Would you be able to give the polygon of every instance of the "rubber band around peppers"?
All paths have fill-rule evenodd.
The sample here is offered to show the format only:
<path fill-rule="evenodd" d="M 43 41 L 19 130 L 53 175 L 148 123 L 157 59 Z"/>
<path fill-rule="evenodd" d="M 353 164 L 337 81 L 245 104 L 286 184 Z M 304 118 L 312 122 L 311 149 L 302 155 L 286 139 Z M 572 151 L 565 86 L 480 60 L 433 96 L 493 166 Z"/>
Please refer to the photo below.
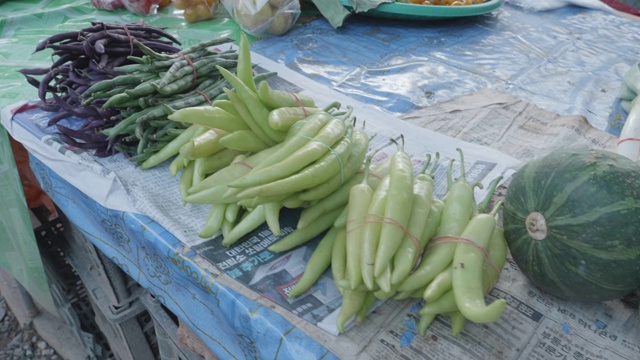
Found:
<path fill-rule="evenodd" d="M 251 170 L 253 169 L 253 167 L 245 162 L 243 161 L 237 163 L 237 164 L 244 166 Z"/>
<path fill-rule="evenodd" d="M 191 59 L 185 55 L 181 53 L 176 53 L 186 61 L 192 67 L 193 77 L 192 83 L 192 87 L 195 87 L 197 79 L 197 71 Z"/>
<path fill-rule="evenodd" d="M 291 94 L 302 109 L 304 113 L 304 116 L 307 117 L 309 115 L 305 107 L 302 102 L 299 98 L 295 93 L 289 93 Z"/>
<path fill-rule="evenodd" d="M 395 219 L 378 214 L 364 214 L 365 221 L 355 227 L 350 229 L 347 234 L 352 231 L 357 229 L 367 224 L 389 224 L 394 225 L 401 229 L 409 239 L 411 239 L 416 249 L 420 249 L 420 239 L 409 231 L 406 227 L 401 224 Z M 414 263 L 417 260 L 420 254 L 416 251 L 416 259 L 414 259 Z M 355 221 L 358 219 L 352 219 L 349 221 Z M 372 218 L 376 218 L 372 220 L 368 220 Z"/>
<path fill-rule="evenodd" d="M 123 29 L 125 32 L 129 41 L 130 49 L 130 56 L 132 56 L 134 51 L 134 43 L 133 38 L 130 33 L 128 27 L 125 25 L 123 25 Z M 105 31 L 107 31 L 106 29 Z"/>
<path fill-rule="evenodd" d="M 624 138 L 617 142 L 617 145 L 621 145 L 619 144 L 629 141 L 640 141 L 640 138 Z"/>
<path fill-rule="evenodd" d="M 315 141 L 327 147 L 328 151 L 332 153 L 337 160 L 339 164 L 340 168 L 340 184 L 344 184 L 344 167 L 342 161 L 338 155 L 332 147 L 315 138 L 302 135 L 296 135 L 293 137 L 300 137 L 311 141 Z"/>
<path fill-rule="evenodd" d="M 436 236 L 431 239 L 425 250 L 441 244 L 452 243 L 465 243 L 473 246 L 480 250 L 484 259 L 484 263 L 489 263 L 499 277 L 501 271 L 490 256 L 487 250 L 470 239 L 459 236 L 443 235 L 440 236 Z"/>

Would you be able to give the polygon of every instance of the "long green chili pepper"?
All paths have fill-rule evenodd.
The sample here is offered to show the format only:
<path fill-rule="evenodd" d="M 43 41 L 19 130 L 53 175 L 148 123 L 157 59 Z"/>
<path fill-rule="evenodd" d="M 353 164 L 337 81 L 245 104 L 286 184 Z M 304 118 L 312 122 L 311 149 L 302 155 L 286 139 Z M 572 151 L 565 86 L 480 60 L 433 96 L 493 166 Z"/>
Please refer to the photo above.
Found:
<path fill-rule="evenodd" d="M 242 32 L 241 37 L 239 43 L 238 51 L 238 55 L 237 76 L 247 87 L 250 90 L 254 93 L 257 93 L 257 89 L 253 78 L 252 63 L 250 55 L 250 51 L 249 42 L 244 32 Z"/>
<path fill-rule="evenodd" d="M 258 152 L 263 150 L 269 147 L 266 143 L 262 142 L 258 136 L 250 129 L 244 129 L 231 132 L 225 136 L 220 139 L 220 144 L 228 148 L 240 151 L 253 152 Z"/>
<path fill-rule="evenodd" d="M 346 226 L 347 234 L 346 251 L 347 249 L 346 277 L 350 288 L 354 289 L 363 283 L 361 263 L 361 253 L 363 245 L 363 241 L 364 227 L 368 220 L 367 215 L 368 211 L 374 192 L 368 182 L 368 176 L 372 159 L 372 156 L 368 156 L 365 165 L 365 173 L 361 183 L 353 186 L 350 190 L 347 208 L 347 221 Z"/>
<path fill-rule="evenodd" d="M 207 105 L 203 105 L 201 106 L 188 107 L 176 110 L 173 114 L 169 115 L 168 118 L 173 121 L 189 123 L 196 123 L 214 128 L 217 128 L 231 133 L 238 130 L 245 130 L 250 128 L 248 126 L 243 120 L 221 108 Z"/>
<path fill-rule="evenodd" d="M 418 267 L 403 282 L 399 288 L 399 291 L 415 290 L 429 283 L 437 274 L 443 270 L 451 263 L 455 249 L 455 238 L 460 236 L 472 216 L 475 200 L 472 186 L 465 180 L 464 161 L 462 157 L 462 152 L 459 148 L 462 166 L 461 164 L 462 173 L 458 181 L 452 183 L 447 193 L 445 200 L 445 205 L 442 212 L 440 225 L 436 235 L 442 239 L 437 241 L 442 241 L 435 244 L 432 238 L 430 247 L 426 250 Z M 448 173 L 450 178 L 452 166 L 450 162 Z"/>
<path fill-rule="evenodd" d="M 311 288 L 330 266 L 331 262 L 332 249 L 338 234 L 342 230 L 339 228 L 331 227 L 320 241 L 307 262 L 304 273 L 293 288 L 288 295 L 289 298 L 294 298 L 302 294 Z"/>
<path fill-rule="evenodd" d="M 361 167 L 365 159 L 370 141 L 370 137 L 362 130 L 358 129 L 354 129 L 352 136 L 352 144 L 353 148 L 350 156 L 343 165 L 343 173 L 334 175 L 332 178 L 319 185 L 306 189 L 300 193 L 300 199 L 307 201 L 316 201 L 325 198 L 342 186 L 348 179 L 352 178 Z M 370 183 L 378 176 L 377 171 L 372 170 L 369 177 Z"/>
<path fill-rule="evenodd" d="M 257 94 L 253 92 L 235 75 L 228 70 L 220 66 L 216 66 L 221 75 L 231 84 L 240 97 L 242 102 L 245 104 L 256 123 L 271 140 L 277 143 L 282 142 L 285 138 L 287 132 L 277 131 L 271 128 L 268 123 L 269 110 L 266 105 L 263 104 Z"/>
<path fill-rule="evenodd" d="M 230 232 L 223 237 L 222 244 L 227 247 L 232 245 L 241 239 L 241 238 L 257 228 L 266 221 L 264 204 L 255 208 L 249 212 L 247 216 L 242 219 L 232 228 Z"/>
<path fill-rule="evenodd" d="M 313 139 L 307 139 L 306 144 L 279 162 L 264 168 L 259 169 L 255 169 L 244 177 L 230 184 L 231 187 L 244 188 L 257 185 L 261 185 L 290 176 L 319 159 L 327 153 L 332 146 L 341 140 L 345 136 L 348 126 L 340 120 L 332 118 Z"/>
<path fill-rule="evenodd" d="M 281 252 L 289 250 L 301 245 L 311 240 L 325 231 L 331 228 L 335 220 L 341 213 L 343 209 L 337 209 L 318 218 L 317 221 L 307 227 L 300 229 L 296 229 L 268 247 L 268 250 L 272 252 Z"/>
<path fill-rule="evenodd" d="M 345 227 L 341 226 L 336 226 L 334 222 L 334 227 L 338 227 L 339 231 L 336 235 L 333 246 L 331 254 L 331 269 L 334 281 L 337 281 L 345 279 L 346 273 L 346 231 Z"/>
<path fill-rule="evenodd" d="M 208 238 L 212 237 L 216 234 L 221 230 L 227 205 L 225 204 L 217 204 L 211 206 L 204 225 L 201 229 L 198 235 L 202 238 Z"/>
<path fill-rule="evenodd" d="M 328 152 L 314 163 L 299 172 L 288 177 L 255 187 L 251 187 L 238 194 L 239 198 L 244 198 L 265 195 L 280 195 L 289 194 L 307 189 L 316 186 L 338 174 L 342 177 L 342 182 L 345 182 L 344 164 L 351 152 L 351 131 L 347 129 L 347 134 Z"/>
<path fill-rule="evenodd" d="M 181 147 L 192 139 L 197 134 L 206 131 L 205 128 L 199 125 L 193 125 L 184 130 L 184 131 L 172 141 L 140 165 L 140 168 L 145 169 L 149 169 L 158 165 L 172 157 L 178 154 Z"/>
<path fill-rule="evenodd" d="M 340 333 L 344 333 L 347 322 L 353 318 L 363 306 L 367 298 L 369 291 L 360 291 L 348 289 L 343 289 L 342 304 L 336 322 L 337 327 Z"/>
<path fill-rule="evenodd" d="M 421 237 L 426 226 L 430 211 L 432 207 L 434 182 L 432 176 L 424 173 L 430 164 L 430 155 L 429 158 L 419 175 L 415 176 L 413 191 L 413 201 L 409 221 L 408 219 L 407 231 L 393 257 L 393 267 L 390 281 L 394 284 L 398 284 L 406 278 L 418 261 L 421 253 L 427 241 Z"/>
<path fill-rule="evenodd" d="M 389 185 L 388 196 L 385 206 L 385 210 L 382 227 L 380 231 L 380 238 L 376 252 L 376 257 L 374 265 L 374 272 L 375 276 L 379 276 L 386 269 L 401 243 L 404 237 L 412 211 L 414 175 L 413 166 L 410 157 L 404 150 L 402 144 L 398 143 L 396 152 L 392 155 Z"/>
<path fill-rule="evenodd" d="M 254 119 L 246 105 L 242 101 L 239 95 L 233 91 L 225 88 L 223 90 L 227 97 L 233 104 L 236 110 L 239 114 L 241 118 L 255 134 L 259 137 L 261 141 L 271 146 L 276 145 L 276 142 L 266 135 L 263 128 L 257 124 L 256 120 Z"/>
<path fill-rule="evenodd" d="M 313 98 L 303 95 L 290 93 L 285 91 L 272 89 L 266 81 L 262 81 L 258 85 L 257 93 L 262 103 L 272 109 L 276 109 L 282 107 L 298 107 L 302 106 L 307 107 L 315 107 L 315 102 Z"/>
<path fill-rule="evenodd" d="M 506 300 L 498 299 L 487 305 L 485 301 L 485 293 L 482 280 L 487 251 L 496 225 L 496 215 L 500 205 L 494 208 L 493 212 L 488 214 L 482 213 L 475 215 L 469 222 L 461 236 L 465 240 L 472 241 L 473 245 L 464 241 L 456 244 L 452 269 L 452 288 L 455 295 L 455 302 L 464 317 L 476 323 L 487 323 L 497 321 L 506 307 Z"/>
<path fill-rule="evenodd" d="M 378 286 L 375 282 L 374 267 L 376 254 L 380 236 L 380 232 L 382 225 L 389 186 L 389 176 L 385 176 L 375 188 L 370 202 L 366 211 L 366 221 L 363 225 L 363 229 L 361 251 L 361 275 L 364 283 L 371 291 Z"/>

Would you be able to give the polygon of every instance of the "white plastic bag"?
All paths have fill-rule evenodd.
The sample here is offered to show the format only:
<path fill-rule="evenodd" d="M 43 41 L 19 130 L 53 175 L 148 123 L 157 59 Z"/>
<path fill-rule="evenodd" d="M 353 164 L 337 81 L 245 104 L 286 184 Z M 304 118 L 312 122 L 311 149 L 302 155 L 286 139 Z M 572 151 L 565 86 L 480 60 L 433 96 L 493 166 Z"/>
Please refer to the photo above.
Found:
<path fill-rule="evenodd" d="M 223 0 L 223 5 L 231 16 L 245 32 L 258 37 L 264 37 L 272 35 L 281 35 L 287 32 L 296 22 L 301 12 L 299 0 Z"/>
<path fill-rule="evenodd" d="M 510 0 L 510 4 L 520 6 L 527 9 L 535 11 L 546 11 L 572 5 L 595 9 L 607 11 L 611 11 L 613 10 L 599 0 Z"/>

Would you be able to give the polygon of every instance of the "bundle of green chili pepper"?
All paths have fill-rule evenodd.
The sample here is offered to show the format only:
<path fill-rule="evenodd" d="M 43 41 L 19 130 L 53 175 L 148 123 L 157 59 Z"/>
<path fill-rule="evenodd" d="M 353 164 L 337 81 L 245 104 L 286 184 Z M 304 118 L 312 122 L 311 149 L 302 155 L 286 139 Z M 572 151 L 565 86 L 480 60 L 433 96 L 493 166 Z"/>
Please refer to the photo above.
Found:
<path fill-rule="evenodd" d="M 175 54 L 159 54 L 141 43 L 135 42 L 144 54 L 140 57 L 128 57 L 136 63 L 115 68 L 121 75 L 108 80 L 97 82 L 83 93 L 84 104 L 89 104 L 96 101 L 104 102 L 102 108 L 118 110 L 120 119 L 114 127 L 103 130 L 109 139 L 123 139 L 115 146 L 118 150 L 131 156 L 131 160 L 139 165 L 158 152 L 184 131 L 188 126 L 182 123 L 168 120 L 169 115 L 179 109 L 206 104 L 222 94 L 224 86 L 228 85 L 218 70 L 217 66 L 232 69 L 236 67 L 238 55 L 235 50 L 219 51 L 211 47 L 229 42 L 229 38 L 218 38 L 188 47 Z"/>
<path fill-rule="evenodd" d="M 337 327 L 342 333 L 347 322 L 354 317 L 357 323 L 363 320 L 375 300 L 417 298 L 425 299 L 418 331 L 422 334 L 437 315 L 451 316 L 454 335 L 462 330 L 466 319 L 481 323 L 496 321 L 504 309 L 504 300 L 498 300 L 486 307 L 484 296 L 496 283 L 506 260 L 506 244 L 501 229 L 496 226 L 495 218 L 500 205 L 496 205 L 490 214 L 486 213 L 493 190 L 489 193 L 480 205 L 475 204 L 473 189 L 477 184 L 468 184 L 465 180 L 463 164 L 461 178 L 455 182 L 451 179 L 452 162 L 449 164 L 448 177 L 449 189 L 443 201 L 432 196 L 434 171 L 438 160 L 432 165 L 427 161 L 421 171 L 415 176 L 410 160 L 399 145 L 398 150 L 387 163 L 380 164 L 368 171 L 366 163 L 364 175 L 353 178 L 355 182 L 348 186 L 348 200 L 343 203 L 343 211 L 323 237 L 309 260 L 305 271 L 288 296 L 293 298 L 307 292 L 330 266 L 336 284 L 343 294 L 343 304 L 337 319 Z M 300 221 L 306 223 L 305 212 L 315 212 L 314 205 L 303 211 Z M 498 178 L 492 185 L 492 190 L 497 186 Z M 337 196 L 339 190 L 327 198 Z"/>
<path fill-rule="evenodd" d="M 180 174 L 180 191 L 184 202 L 210 204 L 210 212 L 200 233 L 201 237 L 212 237 L 220 231 L 223 235 L 223 244 L 230 246 L 246 234 L 266 222 L 274 234 L 280 235 L 278 218 L 281 207 L 297 207 L 317 201 L 346 183 L 360 167 L 367 149 L 369 139 L 361 129 L 354 129 L 351 111 L 338 112 L 339 104 L 334 103 L 322 109 L 316 107 L 313 98 L 272 89 L 265 79 L 274 73 L 253 74 L 248 43 L 244 35 L 240 41 L 236 74 L 221 67 L 217 68 L 229 87 L 222 89 L 224 96 L 206 105 L 186 107 L 173 112 L 168 119 L 186 128 L 182 132 L 159 151 L 140 164 L 141 169 L 151 168 L 173 157 L 169 169 L 174 176 Z M 333 219 L 328 219 L 281 239 L 289 246 L 310 240 L 331 226 Z"/>

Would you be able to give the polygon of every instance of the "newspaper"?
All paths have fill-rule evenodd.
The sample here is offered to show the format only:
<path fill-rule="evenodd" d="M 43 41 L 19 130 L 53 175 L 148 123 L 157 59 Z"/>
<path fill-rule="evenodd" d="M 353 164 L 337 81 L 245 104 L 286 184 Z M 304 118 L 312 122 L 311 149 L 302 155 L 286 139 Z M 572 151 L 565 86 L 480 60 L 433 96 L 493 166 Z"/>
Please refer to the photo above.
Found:
<path fill-rule="evenodd" d="M 220 284 L 274 310 L 342 359 L 417 359 L 422 358 L 445 359 L 475 358 L 482 359 L 548 358 L 599 359 L 636 359 L 640 352 L 640 339 L 637 309 L 628 307 L 619 301 L 591 305 L 561 302 L 533 288 L 511 260 L 503 270 L 501 279 L 487 299 L 506 298 L 509 305 L 499 322 L 487 325 L 467 323 L 462 334 L 453 337 L 447 317 L 438 317 L 424 336 L 417 336 L 420 303 L 415 300 L 381 302 L 364 323 L 350 327 L 346 333 L 336 336 L 335 317 L 340 305 L 339 295 L 328 274 L 312 290 L 292 301 L 285 295 L 304 269 L 305 262 L 318 240 L 283 254 L 272 254 L 265 248 L 278 239 L 265 228 L 258 229 L 232 248 L 221 247 L 219 239 L 200 239 L 197 235 L 208 211 L 208 206 L 183 205 L 178 189 L 178 179 L 171 176 L 165 166 L 143 171 L 137 169 L 123 156 L 99 159 L 65 147 L 41 129 L 47 118 L 32 123 L 42 125 L 33 129 L 25 125 L 31 117 L 44 116 L 32 108 L 14 115 L 4 110 L 2 124 L 36 156 L 93 199 L 107 207 L 145 214 L 166 228 L 182 242 L 184 249 L 174 249 L 178 255 L 194 249 L 199 255 L 195 260 L 203 272 L 212 273 Z M 466 168 L 474 179 L 486 185 L 498 176 L 509 177 L 522 162 L 549 149 L 549 144 L 564 146 L 581 143 L 585 146 L 607 147 L 610 140 L 602 132 L 590 130 L 585 122 L 554 117 L 523 102 L 502 94 L 502 103 L 485 94 L 443 104 L 409 115 L 405 121 L 356 102 L 257 54 L 252 54 L 253 62 L 263 69 L 278 72 L 278 85 L 298 89 L 314 98 L 320 106 L 337 100 L 352 107 L 359 121 L 366 121 L 366 131 L 376 135 L 372 148 L 382 148 L 389 138 L 405 137 L 405 148 L 416 162 L 424 161 L 426 154 L 440 153 L 442 165 L 458 157 L 458 147 L 464 150 Z M 283 235 L 293 230 L 296 217 L 295 210 L 282 217 Z M 441 195 L 446 184 L 441 168 L 437 174 L 436 196 Z M 107 192 L 92 185 L 94 179 L 110 179 Z M 556 135 L 547 132 L 556 125 L 556 120 L 564 120 L 565 128 L 556 128 Z M 533 127 L 515 126 L 521 119 L 529 120 Z M 78 170 L 85 176 L 82 182 L 74 181 Z M 504 124 L 498 125 L 495 113 L 503 115 Z M 380 152 L 390 154 L 395 150 L 389 146 Z M 477 189 L 476 197 L 481 198 L 484 190 Z"/>
<path fill-rule="evenodd" d="M 402 119 L 413 124 L 465 141 L 493 148 L 524 162 L 558 149 L 569 146 L 594 148 L 615 151 L 618 138 L 611 134 L 591 126 L 583 116 L 562 116 L 543 110 L 516 97 L 493 89 L 484 89 L 475 93 L 428 107 L 423 108 L 402 116 Z"/>

